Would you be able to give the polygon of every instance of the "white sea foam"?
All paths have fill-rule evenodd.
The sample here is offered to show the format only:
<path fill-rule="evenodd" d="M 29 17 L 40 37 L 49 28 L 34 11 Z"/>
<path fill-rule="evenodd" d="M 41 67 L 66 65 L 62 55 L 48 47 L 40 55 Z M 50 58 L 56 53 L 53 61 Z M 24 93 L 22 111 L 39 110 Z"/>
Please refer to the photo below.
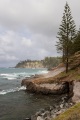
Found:
<path fill-rule="evenodd" d="M 26 87 L 22 86 L 23 87 L 17 87 L 13 89 L 4 90 L 0 91 L 0 95 L 4 95 L 8 93 L 14 92 L 22 90 L 26 90 Z"/>
<path fill-rule="evenodd" d="M 38 71 L 37 74 L 45 74 L 49 72 L 46 70 L 41 70 L 43 71 Z"/>
<path fill-rule="evenodd" d="M 27 77 L 31 77 L 25 72 L 21 73 L 12 73 L 6 74 L 8 73 L 4 74 L 5 73 L 0 74 L 1 77 L 6 79 L 9 80 L 13 80 L 22 78 Z"/>
<path fill-rule="evenodd" d="M 0 77 L 8 80 L 12 80 L 23 79 L 26 77 L 30 77 L 31 75 L 40 74 L 44 74 L 48 73 L 48 71 L 43 69 L 42 70 L 34 71 L 30 73 L 25 72 L 13 73 L 2 73 L 1 72 Z"/>

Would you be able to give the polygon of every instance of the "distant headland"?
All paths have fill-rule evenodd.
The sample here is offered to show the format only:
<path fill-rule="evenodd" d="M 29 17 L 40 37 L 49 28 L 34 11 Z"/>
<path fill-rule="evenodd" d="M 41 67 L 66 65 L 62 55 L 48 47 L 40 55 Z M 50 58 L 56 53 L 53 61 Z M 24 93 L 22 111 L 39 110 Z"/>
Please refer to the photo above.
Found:
<path fill-rule="evenodd" d="M 45 57 L 45 59 L 41 60 L 31 60 L 27 59 L 29 60 L 20 61 L 15 67 L 16 68 L 46 68 L 50 69 L 51 67 L 55 67 L 60 63 L 61 59 L 60 57 Z"/>

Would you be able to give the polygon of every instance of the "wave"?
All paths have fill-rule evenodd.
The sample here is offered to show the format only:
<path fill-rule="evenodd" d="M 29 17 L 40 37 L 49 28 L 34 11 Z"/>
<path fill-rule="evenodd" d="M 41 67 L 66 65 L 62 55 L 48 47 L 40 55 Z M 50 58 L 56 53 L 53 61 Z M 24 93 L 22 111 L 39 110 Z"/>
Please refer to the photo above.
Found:
<path fill-rule="evenodd" d="M 34 71 L 33 69 L 33 71 L 29 73 L 30 72 L 26 73 L 28 72 L 24 72 L 12 73 L 1 73 L 0 76 L 1 78 L 9 80 L 13 80 L 24 79 L 26 77 L 30 77 L 31 75 L 40 74 L 44 74 L 49 72 L 46 70 L 42 70 Z"/>
<path fill-rule="evenodd" d="M 8 80 L 12 80 L 19 79 L 27 77 L 31 77 L 28 75 L 26 75 L 28 74 L 24 72 L 22 73 L 14 73 L 6 74 L 8 73 L 3 74 L 5 73 L 0 74 L 0 77 L 4 78 Z"/>
<path fill-rule="evenodd" d="M 26 87 L 22 86 L 23 87 L 17 87 L 13 89 L 4 90 L 0 91 L 0 95 L 4 95 L 8 93 L 15 92 L 22 90 L 26 90 Z"/>

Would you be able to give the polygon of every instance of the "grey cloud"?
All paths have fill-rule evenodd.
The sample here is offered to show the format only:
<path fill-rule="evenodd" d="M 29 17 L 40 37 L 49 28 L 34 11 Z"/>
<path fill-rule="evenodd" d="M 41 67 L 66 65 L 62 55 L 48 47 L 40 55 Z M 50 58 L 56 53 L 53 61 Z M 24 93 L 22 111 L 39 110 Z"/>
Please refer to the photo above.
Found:
<path fill-rule="evenodd" d="M 1 25 L 3 25 L 10 28 L 11 29 L 20 29 L 20 27 L 24 27 L 29 29 L 31 31 L 35 33 L 39 33 L 49 35 L 55 35 L 56 31 L 57 33 L 59 23 L 60 23 L 66 0 L 59 0 L 61 1 L 57 0 L 56 1 L 54 0 L 38 0 L 40 1 L 34 0 L 35 1 L 31 0 L 3 0 L 3 1 L 1 0 L 0 3 L 0 21 Z M 68 0 L 68 1 L 71 6 L 73 12 L 73 16 L 76 20 L 76 11 L 80 12 L 79 6 L 77 9 L 77 4 L 78 6 L 80 2 L 75 1 L 71 0 L 71 1 Z M 74 10 L 75 8 L 75 12 Z"/>
<path fill-rule="evenodd" d="M 66 2 L 66 0 L 43 0 L 0 0 L 0 66 L 8 66 L 16 64 L 18 61 L 28 59 L 42 59 L 46 56 L 58 56 L 55 45 L 57 40 L 56 36 L 58 31 L 59 26 L 61 22 L 64 8 L 64 6 Z M 79 4 L 80 6 L 80 1 L 67 0 L 70 6 L 72 13 L 72 15 L 78 28 L 79 27 L 80 17 L 79 12 L 80 14 L 80 9 Z"/>

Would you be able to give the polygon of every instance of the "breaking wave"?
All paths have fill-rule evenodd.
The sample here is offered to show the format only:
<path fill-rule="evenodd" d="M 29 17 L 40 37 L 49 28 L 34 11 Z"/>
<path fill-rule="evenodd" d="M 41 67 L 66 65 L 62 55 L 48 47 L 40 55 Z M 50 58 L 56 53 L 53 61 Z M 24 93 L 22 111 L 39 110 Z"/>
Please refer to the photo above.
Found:
<path fill-rule="evenodd" d="M 31 75 L 40 74 L 45 74 L 49 72 L 46 70 L 40 70 L 32 73 L 20 72 L 22 73 L 2 73 L 1 72 L 0 77 L 5 79 L 10 80 L 22 79 L 26 77 L 30 77 Z"/>
<path fill-rule="evenodd" d="M 26 87 L 22 86 L 23 87 L 17 87 L 13 89 L 4 90 L 0 91 L 0 95 L 4 95 L 8 93 L 14 92 L 22 90 L 26 90 Z"/>

